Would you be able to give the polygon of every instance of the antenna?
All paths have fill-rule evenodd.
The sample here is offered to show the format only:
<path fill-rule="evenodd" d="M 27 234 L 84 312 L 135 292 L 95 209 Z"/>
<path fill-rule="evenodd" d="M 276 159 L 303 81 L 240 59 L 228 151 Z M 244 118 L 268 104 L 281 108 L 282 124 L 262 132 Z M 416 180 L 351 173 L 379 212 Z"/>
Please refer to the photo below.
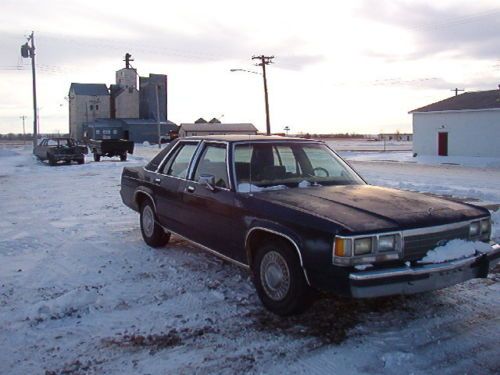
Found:
<path fill-rule="evenodd" d="M 132 61 L 134 61 L 131 54 L 130 53 L 126 53 L 123 61 L 125 62 L 125 68 L 128 69 L 132 68 L 131 64 L 129 63 Z"/>

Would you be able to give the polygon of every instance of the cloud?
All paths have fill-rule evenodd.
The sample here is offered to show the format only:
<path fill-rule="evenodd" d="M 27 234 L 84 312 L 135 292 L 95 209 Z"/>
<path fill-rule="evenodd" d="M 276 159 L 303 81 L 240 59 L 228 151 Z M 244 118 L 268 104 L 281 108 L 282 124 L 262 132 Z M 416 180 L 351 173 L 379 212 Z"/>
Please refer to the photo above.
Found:
<path fill-rule="evenodd" d="M 381 57 L 395 60 L 402 59 L 416 59 L 447 52 L 470 58 L 488 59 L 498 57 L 498 46 L 500 42 L 500 8 L 479 11 L 472 9 L 464 4 L 454 4 L 453 7 L 440 8 L 427 4 L 382 0 L 377 2 L 365 1 L 357 13 L 367 19 L 387 25 L 392 25 L 406 30 L 416 36 L 417 52 L 406 55 L 388 54 L 382 54 L 372 51 L 370 56 Z"/>

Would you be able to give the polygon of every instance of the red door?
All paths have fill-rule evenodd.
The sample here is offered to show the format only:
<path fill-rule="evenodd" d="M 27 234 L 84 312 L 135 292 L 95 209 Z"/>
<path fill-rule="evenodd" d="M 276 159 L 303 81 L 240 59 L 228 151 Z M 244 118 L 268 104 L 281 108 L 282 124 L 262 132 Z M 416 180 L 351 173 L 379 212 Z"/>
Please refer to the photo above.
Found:
<path fill-rule="evenodd" d="M 438 155 L 441 156 L 448 156 L 448 133 L 446 132 L 439 132 L 438 135 Z"/>

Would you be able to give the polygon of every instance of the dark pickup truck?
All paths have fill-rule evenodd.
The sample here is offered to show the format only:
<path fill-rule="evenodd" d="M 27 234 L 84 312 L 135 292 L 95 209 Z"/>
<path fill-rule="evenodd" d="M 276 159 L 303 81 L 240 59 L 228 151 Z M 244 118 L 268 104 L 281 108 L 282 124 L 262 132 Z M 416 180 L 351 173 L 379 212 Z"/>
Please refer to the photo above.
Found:
<path fill-rule="evenodd" d="M 133 141 L 126 140 L 122 139 L 108 139 L 98 140 L 90 139 L 87 144 L 92 153 L 94 157 L 94 161 L 99 162 L 102 156 L 109 157 L 119 156 L 121 161 L 127 161 L 127 154 L 133 154 L 134 149 L 134 145 Z"/>
<path fill-rule="evenodd" d="M 143 238 L 148 245 L 155 247 L 166 245 L 172 233 L 184 237 L 212 253 L 250 270 L 258 294 L 265 307 L 278 314 L 286 315 L 303 311 L 311 303 L 314 290 L 321 290 L 355 298 L 363 298 L 423 292 L 446 287 L 474 278 L 484 278 L 500 259 L 500 246 L 491 241 L 491 219 L 488 209 L 417 193 L 368 185 L 354 170 L 323 142 L 279 137 L 226 135 L 184 138 L 174 141 L 144 167 L 125 167 L 122 174 L 121 195 L 124 204 L 140 213 L 140 224 Z M 467 248 L 467 253 L 457 254 L 456 243 Z"/>
<path fill-rule="evenodd" d="M 33 153 L 40 161 L 48 160 L 50 165 L 55 165 L 60 161 L 70 163 L 71 161 L 75 161 L 79 164 L 84 164 L 85 160 L 85 155 L 88 151 L 86 146 L 78 145 L 74 139 L 62 137 L 54 137 L 52 138 L 43 139 L 34 149 Z"/>

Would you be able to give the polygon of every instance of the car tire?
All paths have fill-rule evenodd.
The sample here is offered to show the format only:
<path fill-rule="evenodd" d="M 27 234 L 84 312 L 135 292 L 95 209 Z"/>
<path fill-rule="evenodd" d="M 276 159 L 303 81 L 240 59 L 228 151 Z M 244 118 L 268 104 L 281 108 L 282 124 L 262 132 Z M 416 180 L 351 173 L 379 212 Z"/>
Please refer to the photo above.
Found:
<path fill-rule="evenodd" d="M 120 154 L 120 160 L 122 161 L 126 161 L 127 159 L 127 152 L 123 152 L 125 153 Z"/>
<path fill-rule="evenodd" d="M 84 164 L 85 162 L 85 158 L 83 157 L 77 160 L 78 164 Z"/>
<path fill-rule="evenodd" d="M 99 162 L 101 158 L 101 157 L 96 151 L 95 153 L 94 151 L 93 156 L 95 162 Z"/>
<path fill-rule="evenodd" d="M 151 201 L 148 199 L 143 202 L 141 206 L 140 215 L 140 223 L 142 236 L 145 242 L 150 246 L 154 248 L 165 246 L 169 242 L 170 238 L 170 233 L 166 233 L 163 228 L 159 225 L 157 221 L 154 207 Z"/>
<path fill-rule="evenodd" d="M 56 159 L 51 155 L 48 156 L 48 161 L 50 166 L 55 166 L 57 163 Z"/>
<path fill-rule="evenodd" d="M 265 243 L 258 248 L 254 258 L 252 266 L 253 274 L 253 280 L 259 297 L 264 306 L 269 310 L 277 315 L 284 316 L 298 314 L 310 307 L 314 299 L 314 294 L 312 289 L 307 283 L 306 278 L 298 257 L 294 250 L 287 242 L 279 240 L 273 240 L 273 241 Z"/>

